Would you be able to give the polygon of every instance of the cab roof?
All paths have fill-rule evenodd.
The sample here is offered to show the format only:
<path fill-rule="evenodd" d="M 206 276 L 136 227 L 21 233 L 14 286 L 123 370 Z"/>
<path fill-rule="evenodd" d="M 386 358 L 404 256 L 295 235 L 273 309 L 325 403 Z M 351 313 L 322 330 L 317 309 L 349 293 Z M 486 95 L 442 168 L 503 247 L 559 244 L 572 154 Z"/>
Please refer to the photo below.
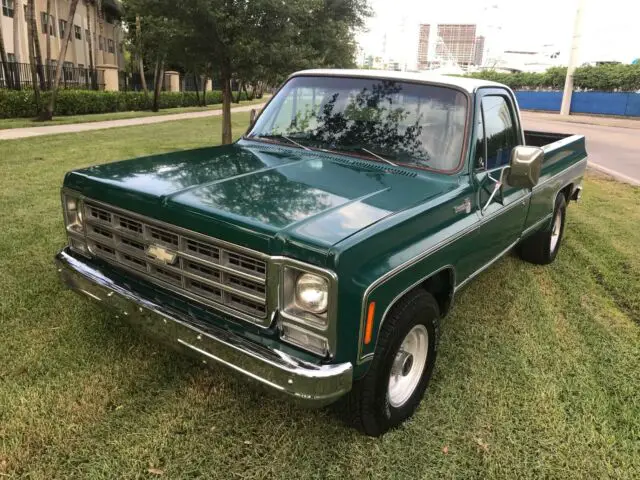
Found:
<path fill-rule="evenodd" d="M 473 78 L 442 75 L 425 72 L 406 72 L 358 69 L 312 69 L 295 72 L 289 78 L 300 76 L 334 76 L 368 78 L 416 82 L 420 83 L 446 85 L 455 87 L 471 93 L 482 87 L 501 87 L 505 88 L 505 85 L 495 82 Z"/>

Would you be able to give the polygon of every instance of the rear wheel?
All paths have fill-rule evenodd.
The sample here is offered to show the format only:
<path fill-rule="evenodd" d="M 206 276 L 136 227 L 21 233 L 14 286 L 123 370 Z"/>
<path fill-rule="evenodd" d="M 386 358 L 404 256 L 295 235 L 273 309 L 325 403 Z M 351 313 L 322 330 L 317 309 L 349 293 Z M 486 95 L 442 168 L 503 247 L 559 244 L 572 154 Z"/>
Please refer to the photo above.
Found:
<path fill-rule="evenodd" d="M 555 201 L 554 211 L 551 223 L 548 227 L 536 233 L 522 241 L 519 247 L 519 251 L 521 258 L 532 263 L 544 265 L 554 261 L 560 248 L 564 232 L 566 213 L 566 200 L 563 193 L 559 193 Z"/>
<path fill-rule="evenodd" d="M 379 436 L 412 416 L 422 399 L 435 365 L 437 339 L 438 341 L 439 310 L 437 302 L 431 294 L 421 289 L 417 289 L 410 292 L 391 309 L 380 332 L 374 358 L 365 377 L 356 382 L 352 390 L 341 405 L 347 421 L 366 434 L 373 436 Z"/>

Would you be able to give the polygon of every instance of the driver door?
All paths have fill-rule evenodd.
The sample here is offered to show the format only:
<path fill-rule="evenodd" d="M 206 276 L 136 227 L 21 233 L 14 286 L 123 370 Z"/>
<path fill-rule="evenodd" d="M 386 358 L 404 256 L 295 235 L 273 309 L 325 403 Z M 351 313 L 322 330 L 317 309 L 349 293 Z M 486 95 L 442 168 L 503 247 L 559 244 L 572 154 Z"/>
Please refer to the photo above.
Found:
<path fill-rule="evenodd" d="M 528 189 L 520 187 L 513 187 L 507 184 L 506 180 L 512 151 L 515 146 L 523 144 L 519 122 L 514 103 L 509 92 L 500 88 L 482 89 L 479 98 L 479 119 L 475 161 L 473 176 L 476 187 L 476 203 L 480 217 L 481 225 L 477 232 L 477 241 L 475 253 L 477 257 L 477 268 L 479 269 L 503 253 L 517 242 L 524 226 L 530 198 Z"/>

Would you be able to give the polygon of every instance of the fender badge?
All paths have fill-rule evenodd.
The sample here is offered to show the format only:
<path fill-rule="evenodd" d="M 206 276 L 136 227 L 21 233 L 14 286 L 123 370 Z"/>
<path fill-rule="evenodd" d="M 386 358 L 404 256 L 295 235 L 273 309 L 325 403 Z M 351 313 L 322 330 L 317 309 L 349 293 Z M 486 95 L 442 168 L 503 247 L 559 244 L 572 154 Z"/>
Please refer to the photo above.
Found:
<path fill-rule="evenodd" d="M 172 265 L 176 262 L 177 258 L 177 254 L 165 248 L 158 245 L 149 245 L 146 250 L 146 254 L 150 257 L 156 260 L 163 262 L 168 265 Z"/>
<path fill-rule="evenodd" d="M 461 205 L 455 206 L 454 209 L 454 213 L 464 213 L 462 212 L 469 214 L 471 211 L 471 202 L 469 198 L 466 198 Z"/>

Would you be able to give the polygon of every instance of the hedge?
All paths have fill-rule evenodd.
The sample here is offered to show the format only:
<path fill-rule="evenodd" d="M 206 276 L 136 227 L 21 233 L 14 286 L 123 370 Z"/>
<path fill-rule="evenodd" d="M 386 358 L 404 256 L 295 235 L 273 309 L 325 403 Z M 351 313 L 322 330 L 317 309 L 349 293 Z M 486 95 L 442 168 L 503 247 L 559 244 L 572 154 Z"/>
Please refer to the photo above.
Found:
<path fill-rule="evenodd" d="M 640 64 L 607 64 L 598 66 L 585 66 L 576 68 L 574 75 L 574 89 L 590 91 L 622 91 L 631 92 L 640 90 Z M 489 70 L 465 75 L 472 78 L 477 78 L 495 81 L 505 84 L 516 90 L 533 90 L 542 89 L 559 90 L 563 89 L 567 67 L 553 67 L 542 73 L 521 72 L 517 73 L 503 73 Z"/>
<path fill-rule="evenodd" d="M 123 111 L 130 111 L 151 110 L 152 96 L 147 96 L 142 92 L 112 92 L 81 90 L 67 90 L 61 89 L 58 93 L 54 115 L 58 116 L 103 113 Z M 32 90 L 16 91 L 12 90 L 0 90 L 0 118 L 36 117 L 38 112 Z M 195 92 L 160 92 L 160 109 L 194 106 L 200 105 Z M 208 91 L 207 96 L 207 104 L 222 104 L 222 93 L 218 91 Z M 42 104 L 48 100 L 50 92 L 42 92 L 41 99 Z M 246 100 L 246 93 L 242 92 L 241 99 Z"/>

